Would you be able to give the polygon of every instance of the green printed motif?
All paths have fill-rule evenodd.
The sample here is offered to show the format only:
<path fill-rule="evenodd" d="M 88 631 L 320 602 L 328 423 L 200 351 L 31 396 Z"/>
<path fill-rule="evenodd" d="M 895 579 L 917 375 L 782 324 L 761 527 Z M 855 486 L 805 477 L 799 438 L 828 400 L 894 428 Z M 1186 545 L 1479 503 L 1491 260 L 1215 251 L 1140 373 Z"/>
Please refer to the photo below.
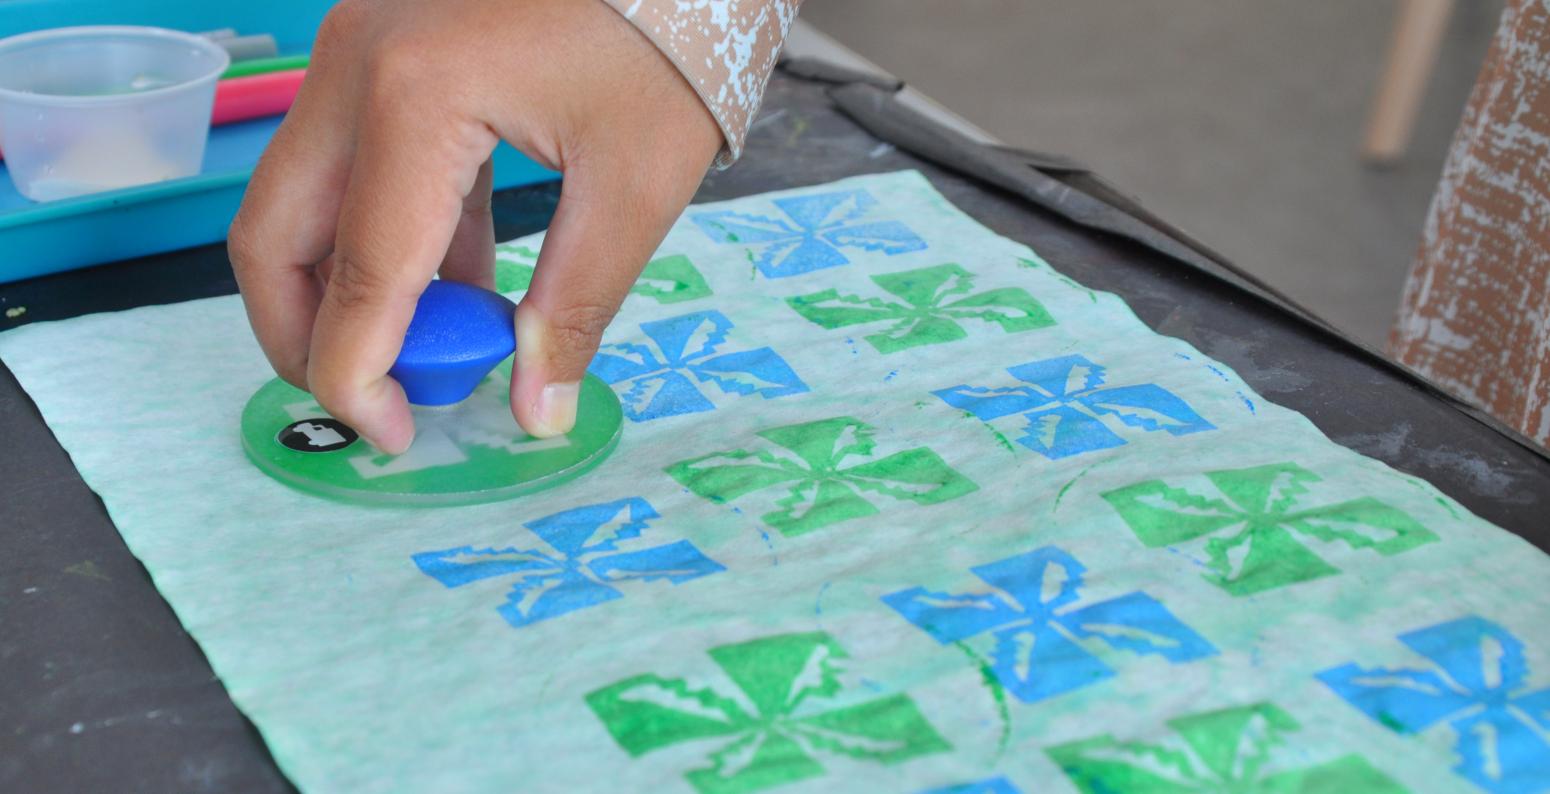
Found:
<path fill-rule="evenodd" d="M 706 766 L 687 771 L 685 778 L 700 792 L 711 794 L 748 792 L 824 775 L 820 756 L 842 756 L 859 761 L 892 764 L 951 748 L 904 693 L 839 704 L 826 703 L 848 693 L 839 673 L 846 652 L 825 632 L 773 636 L 709 649 L 708 654 L 736 689 L 691 686 L 685 679 L 646 674 L 625 679 L 587 694 L 586 701 L 621 747 L 633 757 L 684 742 L 713 740 L 720 746 L 708 755 Z"/>
<path fill-rule="evenodd" d="M 1147 481 L 1102 494 L 1146 546 L 1154 548 L 1184 543 L 1211 536 L 1205 545 L 1207 580 L 1238 597 L 1339 573 L 1338 569 L 1305 546 L 1304 541 L 1341 542 L 1358 549 L 1371 549 L 1383 555 L 1397 554 L 1436 540 L 1436 535 L 1402 511 L 1369 496 L 1321 505 L 1309 489 L 1322 478 L 1290 462 L 1204 473 L 1210 488 L 1173 487 L 1160 480 Z"/>
<path fill-rule="evenodd" d="M 711 295 L 712 291 L 705 279 L 685 255 L 673 255 L 650 260 L 630 292 L 648 297 L 664 304 L 675 303 L 693 300 Z"/>
<path fill-rule="evenodd" d="M 836 523 L 881 512 L 867 494 L 878 494 L 923 505 L 947 501 L 976 491 L 978 486 L 951 468 L 933 451 L 922 446 L 848 466 L 842 465 L 852 458 L 872 458 L 875 448 L 874 429 L 851 416 L 772 428 L 756 433 L 772 445 L 762 449 L 719 452 L 674 464 L 666 472 L 697 495 L 720 503 L 771 487 L 786 487 L 786 494 L 775 501 L 776 509 L 760 517 L 788 538 Z"/>
<path fill-rule="evenodd" d="M 1156 743 L 1121 742 L 1108 735 L 1048 748 L 1047 753 L 1083 793 L 1090 794 L 1183 794 L 1187 792 L 1251 794 L 1321 794 L 1325 792 L 1361 792 L 1365 794 L 1403 794 L 1405 789 L 1354 753 L 1320 763 L 1304 764 L 1306 752 L 1287 745 L 1287 734 L 1298 732 L 1299 724 L 1283 710 L 1268 702 L 1178 717 L 1166 723 L 1177 735 Z"/>
<path fill-rule="evenodd" d="M 686 255 L 672 255 L 650 260 L 630 293 L 651 298 L 662 304 L 670 304 L 711 296 L 712 291 L 707 282 Z M 507 244 L 496 247 L 496 290 L 503 293 L 526 290 L 530 285 L 539 252 L 525 246 Z"/>
<path fill-rule="evenodd" d="M 841 294 L 834 289 L 788 299 L 788 304 L 806 319 L 827 329 L 863 324 L 891 323 L 886 329 L 864 337 L 879 353 L 888 354 L 919 346 L 956 341 L 968 335 L 958 321 L 975 320 L 998 325 L 1004 332 L 1012 333 L 1048 327 L 1056 323 L 1040 302 L 1021 288 L 1000 288 L 972 294 L 974 275 L 957 264 L 948 263 L 936 266 L 872 276 L 873 283 L 899 300 Z"/>

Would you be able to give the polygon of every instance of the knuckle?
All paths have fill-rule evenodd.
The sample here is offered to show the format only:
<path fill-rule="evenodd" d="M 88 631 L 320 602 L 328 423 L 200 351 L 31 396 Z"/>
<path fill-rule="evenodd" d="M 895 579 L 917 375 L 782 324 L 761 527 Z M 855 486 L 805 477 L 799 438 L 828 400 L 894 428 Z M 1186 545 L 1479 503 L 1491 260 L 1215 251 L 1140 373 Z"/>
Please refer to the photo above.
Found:
<path fill-rule="evenodd" d="M 570 306 L 550 314 L 548 323 L 553 346 L 557 354 L 569 358 L 589 357 L 616 313 L 616 307 L 600 303 L 584 303 Z"/>
<path fill-rule="evenodd" d="M 347 384 L 340 380 L 322 373 L 310 371 L 307 374 L 307 386 L 316 401 L 331 415 L 340 419 L 348 424 L 352 421 L 355 396 Z"/>
<path fill-rule="evenodd" d="M 250 228 L 251 224 L 247 214 L 239 211 L 228 228 L 227 239 L 228 256 L 234 269 L 240 271 L 246 269 L 256 262 L 258 253 L 255 235 Z"/>
<path fill-rule="evenodd" d="M 391 287 L 391 278 L 357 260 L 336 256 L 328 281 L 325 299 L 333 304 L 333 308 L 344 313 L 352 313 L 371 305 L 378 304 Z"/>
<path fill-rule="evenodd" d="M 342 0 L 333 6 L 325 16 L 319 28 L 314 49 L 329 49 L 350 38 L 363 25 L 370 10 L 371 3 L 364 0 Z"/>
<path fill-rule="evenodd" d="M 461 212 L 463 217 L 478 220 L 492 213 L 493 199 L 492 194 L 488 191 L 483 191 L 475 189 L 464 198 Z"/>
<path fill-rule="evenodd" d="M 437 82 L 433 77 L 441 68 L 440 62 L 434 57 L 434 47 L 420 40 L 417 33 L 396 31 L 385 35 L 373 44 L 363 63 L 368 100 L 372 106 L 380 107 L 384 104 L 396 105 L 406 98 L 420 94 L 419 86 Z"/>
<path fill-rule="evenodd" d="M 304 351 L 291 355 L 277 355 L 270 358 L 271 364 L 278 376 L 285 382 L 294 387 L 305 390 L 307 386 L 307 378 L 308 362 L 307 355 Z"/>
<path fill-rule="evenodd" d="M 362 397 L 360 389 L 356 387 L 346 371 L 336 366 L 327 366 L 315 357 L 308 361 L 304 370 L 305 388 L 330 415 L 352 425 L 357 420 Z"/>

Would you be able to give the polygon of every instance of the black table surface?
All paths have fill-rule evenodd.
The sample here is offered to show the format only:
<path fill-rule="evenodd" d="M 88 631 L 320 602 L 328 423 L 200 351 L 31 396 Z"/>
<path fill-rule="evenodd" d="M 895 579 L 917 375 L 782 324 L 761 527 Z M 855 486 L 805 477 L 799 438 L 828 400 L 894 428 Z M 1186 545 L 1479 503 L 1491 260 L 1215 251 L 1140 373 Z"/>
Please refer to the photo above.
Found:
<path fill-rule="evenodd" d="M 8 369 L 0 365 L 0 791 L 282 791 L 291 789 L 251 724 L 236 710 L 198 648 L 181 626 Z M 834 109 L 821 84 L 777 74 L 740 164 L 706 178 L 697 200 L 712 200 L 884 171 L 918 168 L 951 200 L 997 232 L 1030 245 L 1060 271 L 1093 288 L 1116 292 L 1156 331 L 1181 338 L 1233 368 L 1262 396 L 1305 415 L 1334 441 L 1429 481 L 1474 512 L 1544 548 L 1550 541 L 1550 463 L 1308 324 L 1143 246 L 1084 230 L 1007 194 L 924 162 L 872 137 Z M 31 322 L 237 292 L 223 246 L 209 246 L 1 286 L 0 309 L 26 307 L 20 316 L 0 319 L 0 330 Z M 559 196 L 557 183 L 501 192 L 494 201 L 498 235 L 503 240 L 545 228 Z"/>

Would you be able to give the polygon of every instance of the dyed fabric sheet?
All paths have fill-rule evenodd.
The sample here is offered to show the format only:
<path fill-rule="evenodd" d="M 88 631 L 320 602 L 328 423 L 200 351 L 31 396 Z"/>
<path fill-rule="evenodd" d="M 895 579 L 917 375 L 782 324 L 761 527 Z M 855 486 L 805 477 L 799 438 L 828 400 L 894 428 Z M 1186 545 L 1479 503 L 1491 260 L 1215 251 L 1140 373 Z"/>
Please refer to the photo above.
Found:
<path fill-rule="evenodd" d="M 236 431 L 243 402 L 270 377 L 234 296 L 35 325 L 0 336 L 3 355 L 286 773 L 305 791 L 604 790 L 739 792 L 773 790 L 1014 792 L 1335 791 L 1542 791 L 1550 787 L 1550 560 L 1525 542 L 1478 519 L 1428 485 L 1331 443 L 1301 416 L 1264 401 L 1227 368 L 1143 326 L 1117 297 L 1087 290 L 953 208 L 917 173 L 896 173 L 694 207 L 673 230 L 610 330 L 592 370 L 616 389 L 628 417 L 618 452 L 594 472 L 554 490 L 502 504 L 426 510 L 361 508 L 310 498 L 266 478 L 245 460 Z M 538 238 L 502 246 L 499 285 L 514 294 L 526 287 Z"/>

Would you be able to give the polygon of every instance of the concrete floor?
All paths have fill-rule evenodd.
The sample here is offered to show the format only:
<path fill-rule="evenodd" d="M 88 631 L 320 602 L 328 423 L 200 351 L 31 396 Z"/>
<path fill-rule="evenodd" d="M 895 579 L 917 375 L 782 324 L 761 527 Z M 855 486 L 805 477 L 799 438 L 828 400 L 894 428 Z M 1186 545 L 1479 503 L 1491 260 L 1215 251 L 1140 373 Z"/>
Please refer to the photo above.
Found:
<path fill-rule="evenodd" d="M 1500 14 L 1501 0 L 1459 2 L 1405 162 L 1379 171 L 1360 163 L 1358 145 L 1393 22 L 1394 2 L 1319 0 L 1088 0 L 1079 4 L 1054 0 L 810 0 L 802 10 L 803 19 L 1008 143 L 1075 156 L 1141 199 L 1154 211 L 1365 341 L 1382 344 L 1448 144 Z"/>

